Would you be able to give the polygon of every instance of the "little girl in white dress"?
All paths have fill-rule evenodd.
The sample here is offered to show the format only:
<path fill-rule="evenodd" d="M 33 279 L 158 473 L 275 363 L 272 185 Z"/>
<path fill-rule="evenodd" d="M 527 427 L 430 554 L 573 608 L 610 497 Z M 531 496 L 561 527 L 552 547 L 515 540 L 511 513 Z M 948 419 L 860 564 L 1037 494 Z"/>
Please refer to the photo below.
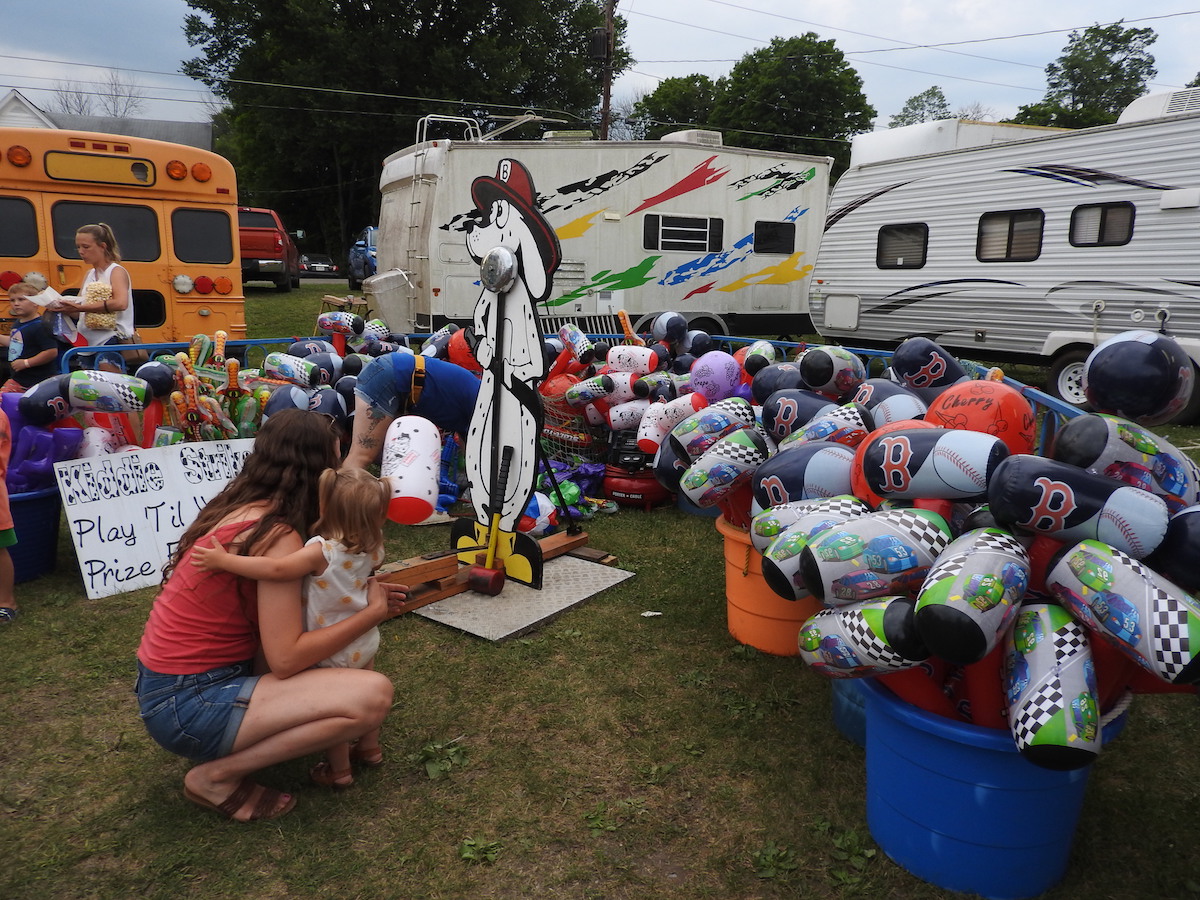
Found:
<path fill-rule="evenodd" d="M 304 577 L 306 630 L 314 630 L 340 621 L 367 606 L 367 586 L 372 573 L 383 563 L 383 526 L 391 491 L 387 484 L 364 470 L 363 469 L 326 469 L 319 478 L 319 517 L 312 536 L 300 550 L 283 557 L 249 557 L 232 554 L 220 546 L 196 545 L 192 552 L 192 563 L 202 568 L 223 571 L 254 580 L 286 581 Z M 353 785 L 352 761 L 372 768 L 383 763 L 378 730 L 363 735 L 353 746 L 345 742 L 326 749 L 326 759 L 310 770 L 313 782 L 339 791 Z M 324 667 L 372 668 L 380 637 L 378 629 L 373 628 L 318 665 Z"/>

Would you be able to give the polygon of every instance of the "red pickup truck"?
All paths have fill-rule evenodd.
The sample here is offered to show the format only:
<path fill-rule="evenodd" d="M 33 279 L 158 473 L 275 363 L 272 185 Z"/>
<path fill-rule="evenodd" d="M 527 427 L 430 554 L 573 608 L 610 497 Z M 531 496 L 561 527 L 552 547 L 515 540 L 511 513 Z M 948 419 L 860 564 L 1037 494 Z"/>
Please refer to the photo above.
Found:
<path fill-rule="evenodd" d="M 272 281 L 281 293 L 300 286 L 300 254 L 291 234 L 288 233 L 277 213 L 271 209 L 240 207 L 238 211 L 242 276 L 243 284 L 250 281 Z M 303 238 L 303 232 L 295 232 L 296 237 Z"/>

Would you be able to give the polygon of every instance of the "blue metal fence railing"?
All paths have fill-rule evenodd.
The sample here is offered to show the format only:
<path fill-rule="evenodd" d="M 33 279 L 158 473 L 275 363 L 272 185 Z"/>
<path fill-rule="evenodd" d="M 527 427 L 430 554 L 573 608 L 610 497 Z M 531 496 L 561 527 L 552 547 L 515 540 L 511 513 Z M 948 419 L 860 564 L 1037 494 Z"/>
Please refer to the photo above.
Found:
<path fill-rule="evenodd" d="M 189 350 L 190 342 L 170 342 L 163 343 L 129 344 L 97 346 L 72 347 L 64 353 L 60 360 L 60 368 L 62 373 L 71 372 L 73 360 L 82 356 L 81 363 L 85 360 L 93 361 L 99 353 L 118 353 L 124 350 L 135 349 L 145 349 L 152 359 L 157 355 L 165 352 L 172 353 Z M 297 337 L 282 337 L 276 338 L 227 340 L 227 358 L 232 350 L 240 358 L 245 360 L 246 366 L 257 365 L 253 361 L 257 354 L 251 352 L 261 350 L 263 358 L 270 351 L 265 348 L 277 345 L 291 345 Z M 82 365 L 83 369 L 90 367 L 91 363 Z M 237 353 L 242 349 L 246 353 Z"/>

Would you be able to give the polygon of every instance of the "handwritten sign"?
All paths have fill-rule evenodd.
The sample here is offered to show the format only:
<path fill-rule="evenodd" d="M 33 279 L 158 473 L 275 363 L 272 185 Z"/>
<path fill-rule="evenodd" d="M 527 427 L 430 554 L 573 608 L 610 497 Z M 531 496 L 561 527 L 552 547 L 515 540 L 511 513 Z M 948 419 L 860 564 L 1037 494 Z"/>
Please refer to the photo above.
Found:
<path fill-rule="evenodd" d="M 56 463 L 55 475 L 88 598 L 95 599 L 160 583 L 162 570 L 181 536 L 201 508 L 238 472 L 253 446 L 253 439 L 187 443 Z"/>

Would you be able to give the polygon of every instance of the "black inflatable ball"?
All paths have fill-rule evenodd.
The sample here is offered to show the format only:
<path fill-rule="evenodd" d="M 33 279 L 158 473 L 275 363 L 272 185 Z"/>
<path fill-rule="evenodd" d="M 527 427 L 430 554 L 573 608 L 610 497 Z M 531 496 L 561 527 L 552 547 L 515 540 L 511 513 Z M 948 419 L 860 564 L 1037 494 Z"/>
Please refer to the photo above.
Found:
<path fill-rule="evenodd" d="M 293 342 L 286 351 L 288 354 L 302 358 L 319 353 L 336 353 L 336 349 L 332 343 L 319 338 L 306 338 Z"/>
<path fill-rule="evenodd" d="M 1193 390 L 1194 371 L 1191 359 L 1172 337 L 1147 331 L 1129 331 L 1110 338 L 1094 349 L 1084 364 L 1083 387 L 1088 401 L 1097 411 L 1114 414 L 1146 426 L 1167 423 L 1185 408 Z"/>
<path fill-rule="evenodd" d="M 754 373 L 751 383 L 753 402 L 761 406 L 771 394 L 778 390 L 808 387 L 803 378 L 799 364 L 792 362 L 777 362 L 766 366 Z"/>
<path fill-rule="evenodd" d="M 155 360 L 150 360 L 136 369 L 135 376 L 146 381 L 155 397 L 166 397 L 174 390 L 176 385 L 174 368 L 162 362 Z"/>

